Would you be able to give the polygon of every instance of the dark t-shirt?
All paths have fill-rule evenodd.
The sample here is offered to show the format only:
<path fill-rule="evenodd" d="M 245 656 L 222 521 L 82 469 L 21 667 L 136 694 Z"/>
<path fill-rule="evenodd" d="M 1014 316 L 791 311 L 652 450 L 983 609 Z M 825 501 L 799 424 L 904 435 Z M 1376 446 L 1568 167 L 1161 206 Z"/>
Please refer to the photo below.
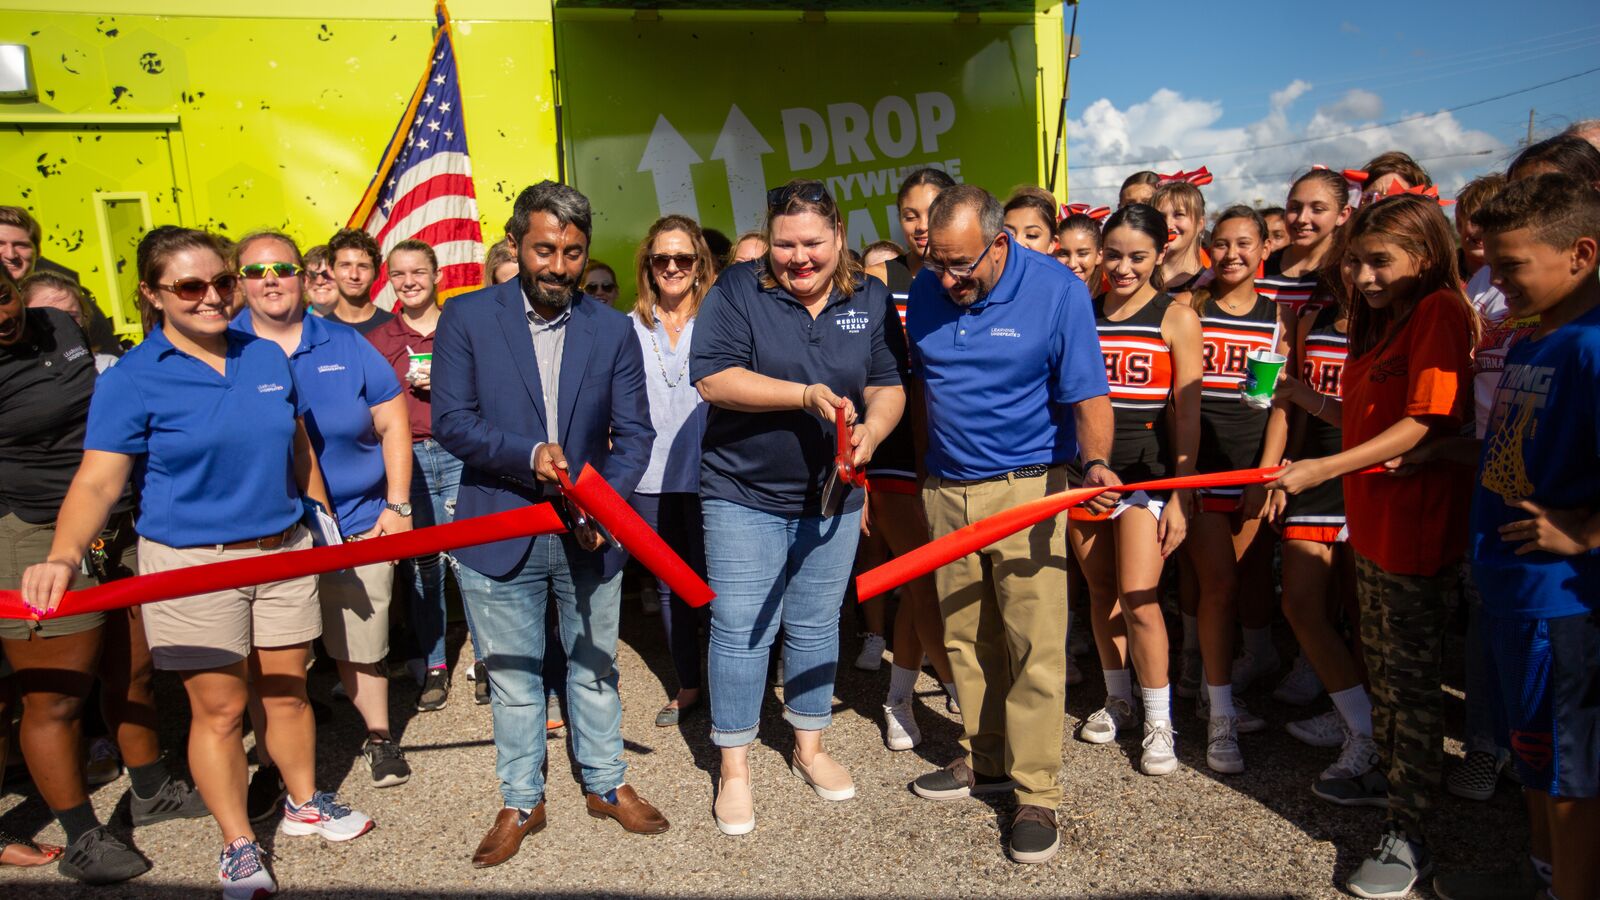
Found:
<path fill-rule="evenodd" d="M 26 331 L 20 344 L 0 348 L 0 515 L 13 514 L 32 525 L 53 522 L 82 457 L 87 412 L 97 376 L 94 357 L 83 330 L 64 312 L 50 308 L 34 308 L 26 311 Z"/>
<path fill-rule="evenodd" d="M 363 322 L 356 322 L 345 320 L 331 314 L 327 317 L 351 327 L 364 336 L 395 318 L 393 314 L 382 309 L 374 307 L 372 316 Z"/>
<path fill-rule="evenodd" d="M 816 318 L 784 289 L 761 285 L 764 262 L 738 263 L 723 271 L 700 307 L 691 354 L 690 378 L 695 382 L 730 368 L 741 368 L 776 379 L 803 384 L 824 383 L 863 411 L 866 387 L 902 385 L 902 352 L 896 354 L 890 343 L 902 339 L 898 328 L 889 327 L 895 314 L 886 287 L 874 277 L 862 280 L 849 298 L 835 289 Z M 745 412 L 712 405 L 703 442 L 701 489 L 703 498 L 724 500 L 775 515 L 793 517 L 819 515 L 821 495 L 836 454 L 835 429 L 807 410 Z M 845 497 L 844 512 L 860 510 L 864 497 L 860 490 Z"/>

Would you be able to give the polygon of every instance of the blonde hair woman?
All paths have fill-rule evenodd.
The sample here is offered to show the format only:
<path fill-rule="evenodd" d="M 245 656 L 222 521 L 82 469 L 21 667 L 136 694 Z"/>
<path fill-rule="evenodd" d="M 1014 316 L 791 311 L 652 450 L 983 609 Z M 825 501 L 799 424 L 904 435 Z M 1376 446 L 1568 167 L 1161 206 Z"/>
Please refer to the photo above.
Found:
<path fill-rule="evenodd" d="M 635 261 L 638 295 L 631 317 L 642 351 L 654 436 L 648 467 L 631 500 L 636 509 L 692 567 L 704 575 L 704 550 L 699 493 L 700 448 L 707 408 L 688 375 L 695 316 L 714 279 L 715 262 L 700 227 L 693 219 L 671 214 L 655 221 L 639 246 Z M 700 704 L 701 666 L 698 637 L 700 614 L 658 580 L 661 613 L 678 683 L 676 695 L 657 713 L 656 724 L 662 728 L 676 725 L 683 714 Z"/>

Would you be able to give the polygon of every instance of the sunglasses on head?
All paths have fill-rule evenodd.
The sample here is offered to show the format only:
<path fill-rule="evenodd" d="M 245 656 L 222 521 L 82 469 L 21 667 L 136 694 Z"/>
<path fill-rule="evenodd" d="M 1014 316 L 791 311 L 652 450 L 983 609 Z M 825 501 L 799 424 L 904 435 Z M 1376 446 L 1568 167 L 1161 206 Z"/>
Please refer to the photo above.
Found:
<path fill-rule="evenodd" d="M 265 278 L 269 272 L 279 278 L 287 278 L 298 274 L 304 270 L 297 264 L 286 262 L 276 262 L 272 263 L 255 263 L 241 266 L 238 273 L 246 279 L 256 280 Z"/>
<path fill-rule="evenodd" d="M 170 283 L 157 285 L 162 289 L 169 291 L 185 301 L 198 302 L 205 299 L 210 289 L 214 288 L 220 298 L 226 298 L 232 295 L 238 284 L 238 277 L 230 273 L 223 273 L 208 281 L 197 277 L 183 279 Z"/>
<path fill-rule="evenodd" d="M 779 211 L 787 207 L 789 203 L 796 199 L 811 203 L 821 203 L 829 198 L 825 185 L 819 181 L 805 181 L 770 189 L 767 193 L 767 203 L 769 211 Z"/>
<path fill-rule="evenodd" d="M 652 254 L 649 258 L 652 266 L 658 270 L 664 271 L 668 270 L 670 264 L 675 264 L 679 270 L 688 271 L 693 267 L 697 259 L 695 254 Z"/>

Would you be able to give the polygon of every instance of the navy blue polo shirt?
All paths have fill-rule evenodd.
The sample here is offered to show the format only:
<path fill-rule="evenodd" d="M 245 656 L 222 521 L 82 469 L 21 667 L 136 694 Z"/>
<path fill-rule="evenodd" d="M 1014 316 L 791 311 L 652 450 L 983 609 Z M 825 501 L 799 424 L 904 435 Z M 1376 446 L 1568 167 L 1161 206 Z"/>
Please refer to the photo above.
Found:
<path fill-rule="evenodd" d="M 1064 463 L 1078 456 L 1078 448 L 1071 404 L 1109 393 L 1089 290 L 1071 271 L 1053 259 L 1010 242 L 1004 273 L 987 297 L 964 309 L 950 300 L 935 273 L 924 268 L 911 285 L 906 323 L 915 373 L 923 379 L 928 417 L 927 470 L 940 477 L 959 481 L 987 478 L 1025 466 Z"/>
<path fill-rule="evenodd" d="M 280 533 L 301 518 L 303 511 L 292 465 L 296 418 L 307 412 L 287 361 L 276 345 L 238 332 L 228 332 L 224 375 L 174 346 L 159 327 L 96 380 L 83 448 L 135 456 L 133 477 L 141 502 L 135 530 L 144 537 L 173 547 L 191 547 L 248 540 Z"/>
<path fill-rule="evenodd" d="M 288 359 L 306 406 L 305 423 L 343 533 L 348 536 L 372 529 L 384 508 L 386 477 L 381 442 L 373 426 L 371 408 L 400 395 L 400 383 L 388 361 L 355 328 L 327 318 L 305 316 L 300 344 Z M 231 327 L 247 334 L 255 334 L 249 308 L 236 315 Z"/>
<path fill-rule="evenodd" d="M 902 385 L 902 373 L 890 341 L 900 342 L 899 328 L 885 328 L 894 311 L 887 288 L 875 278 L 866 278 L 849 298 L 835 290 L 815 320 L 802 304 L 781 288 L 763 288 L 760 278 L 765 262 L 753 261 L 724 269 L 699 309 L 691 355 L 691 379 L 696 382 L 729 368 L 742 368 L 777 379 L 804 384 L 822 383 L 863 411 L 865 387 Z M 778 516 L 818 515 L 821 492 L 836 456 L 835 429 L 806 410 L 744 412 L 711 406 L 703 442 L 701 497 L 722 499 Z M 853 490 L 846 499 L 844 512 L 859 510 L 864 493 Z"/>

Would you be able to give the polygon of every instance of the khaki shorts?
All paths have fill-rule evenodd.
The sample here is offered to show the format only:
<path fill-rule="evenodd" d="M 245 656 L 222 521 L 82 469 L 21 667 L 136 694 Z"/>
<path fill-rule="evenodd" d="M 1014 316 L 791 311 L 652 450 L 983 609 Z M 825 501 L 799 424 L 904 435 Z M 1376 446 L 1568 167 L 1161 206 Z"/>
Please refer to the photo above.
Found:
<path fill-rule="evenodd" d="M 243 661 L 254 647 L 274 648 L 294 646 L 312 640 L 322 632 L 316 576 L 309 576 L 247 588 L 227 590 L 144 605 L 142 616 L 155 667 L 162 670 L 185 671 L 219 668 Z M 141 537 L 139 544 L 140 573 L 144 574 L 304 549 L 313 545 L 308 531 L 298 526 L 290 540 L 277 550 L 262 551 L 257 549 L 219 550 L 213 547 L 175 548 Z"/>
<path fill-rule="evenodd" d="M 330 657 L 336 660 L 360 664 L 378 663 L 387 656 L 389 649 L 389 611 L 393 590 L 395 563 L 383 562 L 324 574 L 319 577 L 323 643 Z"/>
<path fill-rule="evenodd" d="M 21 586 L 21 577 L 24 570 L 47 559 L 55 533 L 55 522 L 36 525 L 25 522 L 12 513 L 0 517 L 0 590 L 18 590 Z M 106 614 L 102 611 L 36 621 L 21 619 L 0 619 L 0 638 L 23 641 L 35 638 L 49 638 L 90 631 L 103 625 Z M 99 583 L 97 579 L 80 573 L 73 586 L 77 588 L 89 587 Z M 122 525 L 131 531 L 131 517 L 121 515 Z"/>

